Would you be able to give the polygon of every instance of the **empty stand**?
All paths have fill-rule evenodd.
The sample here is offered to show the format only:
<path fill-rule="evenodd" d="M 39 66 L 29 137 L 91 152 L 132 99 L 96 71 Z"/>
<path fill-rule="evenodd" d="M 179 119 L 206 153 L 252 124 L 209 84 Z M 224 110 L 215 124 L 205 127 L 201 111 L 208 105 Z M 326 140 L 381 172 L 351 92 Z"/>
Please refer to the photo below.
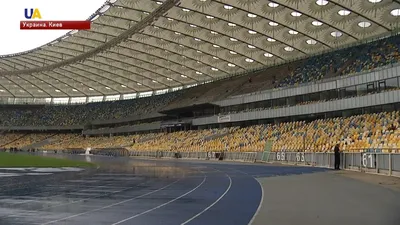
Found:
<path fill-rule="evenodd" d="M 157 111 L 181 94 L 181 91 L 168 94 L 160 95 L 150 97 L 131 100 L 126 100 L 110 102 L 92 103 L 83 105 L 61 106 L 48 106 L 36 107 L 32 109 L 26 109 L 14 108 L 11 106 L 0 111 L 0 116 L 3 118 L 0 123 L 3 126 L 57 126 L 80 125 L 85 125 L 91 121 L 98 121 L 114 119 L 119 119 L 134 115 L 147 115 Z"/>
<path fill-rule="evenodd" d="M 386 152 L 400 149 L 400 111 L 366 114 L 346 117 L 323 119 L 307 122 L 302 121 L 271 124 L 254 125 L 240 128 L 236 127 L 183 131 L 168 133 L 152 133 L 121 136 L 87 137 L 77 134 L 34 134 L 24 135 L 8 134 L 6 140 L 14 140 L 3 147 L 8 148 L 14 147 L 21 148 L 41 142 L 51 137 L 53 141 L 44 145 L 39 149 L 50 150 L 81 149 L 108 149 L 125 147 L 130 150 L 141 151 L 186 151 L 190 152 L 211 151 L 250 152 L 263 151 L 267 140 L 273 140 L 273 151 L 311 151 L 316 152 L 331 151 L 334 145 L 338 143 L 343 151 L 374 151 L 378 150 Z"/>

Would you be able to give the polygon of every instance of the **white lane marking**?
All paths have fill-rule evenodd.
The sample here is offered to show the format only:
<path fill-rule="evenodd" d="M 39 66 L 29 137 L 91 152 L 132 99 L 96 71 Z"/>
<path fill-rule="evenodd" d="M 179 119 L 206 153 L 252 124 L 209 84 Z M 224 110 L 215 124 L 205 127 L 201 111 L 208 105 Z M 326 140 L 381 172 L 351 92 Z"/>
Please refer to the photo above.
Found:
<path fill-rule="evenodd" d="M 71 192 L 63 192 L 63 193 L 55 195 L 47 196 L 42 196 L 36 197 L 32 196 L 33 199 L 27 200 L 28 201 L 21 203 L 17 203 L 11 205 L 18 205 L 25 204 L 31 202 L 41 202 L 41 199 L 45 199 L 57 197 L 64 196 L 70 193 Z M 67 185 L 72 188 L 71 189 L 66 191 L 73 191 L 73 187 L 77 188 L 78 189 L 87 188 L 89 189 L 84 189 L 87 191 L 98 188 L 115 187 L 112 185 L 90 186 L 84 185 L 86 186 L 81 186 L 77 185 L 73 184 L 75 185 Z M 66 185 L 63 184 L 59 185 L 48 185 L 44 187 L 51 187 L 60 188 L 66 186 Z M 40 191 L 36 192 L 30 194 L 38 194 L 53 193 L 49 191 L 46 192 Z M 58 204 L 60 205 L 55 205 L 54 207 L 58 206 L 62 206 L 64 204 Z M 108 182 L 112 182 L 112 180 L 110 181 L 105 181 Z M 103 195 L 99 195 L 100 198 Z M 137 184 L 140 185 L 145 183 L 140 183 L 142 184 Z M 132 188 L 133 187 L 130 187 L 126 189 Z M 125 189 L 124 189 L 120 191 L 124 191 Z M 68 203 L 66 204 L 70 204 L 72 203 Z M 122 187 L 117 187 L 120 188 Z M 86 200 L 88 199 L 83 199 Z"/>
<path fill-rule="evenodd" d="M 153 211 L 171 203 L 191 193 L 197 189 L 201 186 L 203 185 L 206 180 L 207 176 L 205 175 L 202 182 L 194 188 L 191 190 L 167 202 L 155 207 L 138 214 L 135 215 L 125 219 L 112 224 L 113 225 L 115 225 L 120 224 L 135 218 Z"/>
<path fill-rule="evenodd" d="M 110 176 L 132 176 L 132 174 L 115 173 L 97 173 L 99 174 L 94 174 L 94 177 L 101 176 L 99 177 Z"/>
<path fill-rule="evenodd" d="M 254 221 L 260 210 L 261 209 L 264 198 L 264 189 L 262 185 L 259 181 L 260 180 L 257 180 L 255 176 L 258 176 L 256 175 L 250 175 L 250 174 L 240 170 L 231 168 L 230 169 L 238 171 L 238 172 L 249 176 L 256 180 L 260 186 L 261 190 L 261 194 L 262 194 L 260 202 L 258 207 L 255 213 L 252 218 L 248 224 L 249 225 L 253 224 Z"/>
<path fill-rule="evenodd" d="M 252 218 L 248 224 L 249 225 L 253 224 L 256 217 L 260 211 L 260 209 L 261 209 L 264 198 L 264 189 L 262 185 L 259 181 L 260 180 L 257 180 L 255 176 L 258 176 L 256 175 L 251 175 L 248 173 L 235 169 L 232 169 L 237 171 L 239 172 L 247 175 L 250 176 L 257 181 L 260 186 L 261 190 L 261 194 L 262 194 L 260 202 L 258 207 L 255 213 Z"/>
<path fill-rule="evenodd" d="M 253 224 L 256 217 L 259 213 L 263 203 L 264 197 L 264 189 L 262 185 L 259 181 L 260 180 L 258 180 L 253 177 L 259 184 L 261 189 L 261 194 L 262 194 L 260 202 L 258 207 L 255 213 L 252 218 L 248 224 L 249 225 Z"/>
<path fill-rule="evenodd" d="M 31 200 L 21 199 L 3 198 L 5 199 L 1 199 L 0 202 L 1 200 L 1 204 L 22 204 L 28 201 L 29 201 Z"/>
<path fill-rule="evenodd" d="M 46 175 L 50 175 L 54 173 L 26 173 L 23 175 L 37 176 Z"/>
<path fill-rule="evenodd" d="M 96 188 L 100 187 L 117 188 L 121 188 L 121 186 L 111 185 L 97 186 L 99 185 L 86 185 L 82 186 L 78 184 L 61 184 L 57 185 L 47 185 L 44 187 L 49 188 L 66 188 L 64 189 L 71 188 Z M 105 180 L 104 182 L 111 182 L 106 180 Z"/>
<path fill-rule="evenodd" d="M 85 170 L 83 168 L 73 167 L 62 167 L 63 169 L 69 172 L 79 172 Z"/>
<path fill-rule="evenodd" d="M 105 196 L 107 195 L 119 193 L 133 188 L 147 183 L 145 182 L 138 184 L 133 187 L 130 187 L 115 191 L 110 193 L 102 194 L 92 197 L 85 198 L 73 201 L 67 203 L 57 204 L 59 205 L 54 205 L 47 207 L 42 207 L 41 209 L 55 208 L 56 207 L 68 205 L 81 202 L 99 197 Z M 17 215 L 24 213 L 35 212 L 40 212 L 40 208 L 39 210 L 27 210 L 21 213 L 10 214 L 5 216 L 1 216 L 0 218 L 7 217 L 9 217 Z M 31 200 L 34 201 L 35 203 L 35 200 Z M 56 196 L 51 196 L 54 197 Z"/>
<path fill-rule="evenodd" d="M 40 224 L 43 225 L 50 224 L 59 222 L 65 220 L 69 219 L 83 215 L 89 214 L 89 213 L 98 211 L 104 209 L 105 209 L 118 205 L 146 196 L 157 192 L 162 190 L 176 183 L 182 179 L 179 179 L 169 184 L 158 189 L 138 196 L 115 203 L 99 208 L 76 214 L 70 216 L 55 220 Z"/>
<path fill-rule="evenodd" d="M 251 176 L 249 173 L 236 169 L 231 168 L 232 170 L 236 170 L 238 172 L 246 175 Z"/>
<path fill-rule="evenodd" d="M 0 177 L 12 177 L 21 176 L 21 174 L 15 173 L 0 173 Z"/>
<path fill-rule="evenodd" d="M 21 171 L 30 170 L 34 168 L 0 168 L 0 170 L 6 170 Z"/>
<path fill-rule="evenodd" d="M 51 175 L 54 173 L 0 173 L 0 177 L 9 177 L 24 176 L 30 176 L 34 175 L 36 176 L 47 175 Z"/>
<path fill-rule="evenodd" d="M 7 177 L 26 176 L 35 176 L 48 175 L 52 175 L 54 171 L 55 172 L 76 172 L 84 170 L 80 168 L 69 167 L 55 168 L 2 168 L 0 167 L 0 177 Z M 9 173 L 7 172 L 10 171 L 22 171 L 25 173 Z M 3 172 L 4 171 L 8 173 Z"/>
<path fill-rule="evenodd" d="M 225 175 L 228 177 L 229 181 L 229 185 L 225 191 L 219 198 L 206 208 L 197 214 L 181 224 L 182 225 L 184 225 L 190 222 L 207 211 L 220 201 L 229 191 L 230 190 L 232 185 L 232 181 L 231 177 L 227 174 Z"/>
<path fill-rule="evenodd" d="M 75 183 L 79 183 L 88 184 L 86 183 L 90 184 L 98 182 L 100 182 L 100 180 L 88 180 L 81 179 L 77 180 L 69 180 L 66 182 Z"/>
<path fill-rule="evenodd" d="M 38 167 L 39 168 L 34 167 L 18 168 L 1 168 L 0 166 L 0 170 L 17 171 L 25 171 L 40 172 L 77 172 L 85 170 L 81 168 L 69 167 L 61 167 L 59 168 L 51 167 L 45 168 L 47 167 L 42 168 Z"/>

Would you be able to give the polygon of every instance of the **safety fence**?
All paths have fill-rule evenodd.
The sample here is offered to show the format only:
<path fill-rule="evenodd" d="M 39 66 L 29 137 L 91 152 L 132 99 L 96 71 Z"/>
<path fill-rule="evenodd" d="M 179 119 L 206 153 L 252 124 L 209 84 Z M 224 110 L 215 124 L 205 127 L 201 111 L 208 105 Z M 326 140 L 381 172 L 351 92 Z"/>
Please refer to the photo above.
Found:
<path fill-rule="evenodd" d="M 351 152 L 342 152 L 340 159 L 340 165 L 341 169 L 358 171 L 370 173 L 384 174 L 392 176 L 400 176 L 400 153 L 385 153 L 363 152 L 359 152 L 355 153 Z M 335 158 L 333 153 L 307 152 L 274 152 L 269 155 L 267 159 L 261 160 L 267 162 L 278 162 L 299 165 L 304 165 L 328 168 L 333 168 L 334 164 Z"/>
<path fill-rule="evenodd" d="M 91 154 L 113 156 L 125 156 L 151 158 L 179 158 L 186 159 L 209 160 L 222 160 L 248 162 L 269 163 L 277 163 L 304 166 L 308 166 L 328 168 L 333 168 L 335 163 L 334 153 L 326 152 L 288 152 L 284 151 L 276 152 L 230 152 L 212 151 L 208 152 L 168 151 L 129 151 L 124 148 L 111 148 L 107 149 L 94 149 L 90 151 Z M 365 152 L 342 152 L 340 159 L 340 165 L 341 169 L 380 174 L 400 177 L 400 153 Z M 71 154 L 85 154 L 85 149 L 68 149 L 61 152 Z"/>
<path fill-rule="evenodd" d="M 254 162 L 259 158 L 259 160 L 263 152 L 241 152 L 237 153 L 233 152 L 220 152 L 216 151 L 212 152 L 184 152 L 162 151 L 131 151 L 129 156 L 138 157 L 163 158 L 178 158 L 189 159 L 212 160 L 226 160 L 237 161 L 250 162 Z"/>
<path fill-rule="evenodd" d="M 322 152 L 184 152 L 162 151 L 131 151 L 129 156 L 152 158 L 177 158 L 188 159 L 211 160 L 223 160 L 248 162 L 280 163 L 284 164 L 330 168 L 334 168 L 334 162 L 335 160 L 334 153 Z M 340 165 L 341 169 L 357 171 L 369 173 L 374 173 L 400 177 L 400 153 L 388 153 L 362 152 L 342 152 L 340 159 Z"/>

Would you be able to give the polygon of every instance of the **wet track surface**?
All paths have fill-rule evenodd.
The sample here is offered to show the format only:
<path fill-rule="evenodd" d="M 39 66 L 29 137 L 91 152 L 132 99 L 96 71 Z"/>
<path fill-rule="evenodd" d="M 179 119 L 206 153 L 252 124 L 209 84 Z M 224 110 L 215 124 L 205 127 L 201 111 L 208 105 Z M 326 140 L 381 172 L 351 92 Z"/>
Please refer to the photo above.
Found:
<path fill-rule="evenodd" d="M 147 160 L 126 158 L 96 157 L 91 156 L 90 160 L 97 162 L 101 165 L 100 169 L 75 172 L 56 172 L 43 175 L 28 175 L 12 177 L 0 177 L 0 225 L 17 224 L 80 224 L 84 225 L 97 224 L 173 225 L 178 224 L 200 225 L 204 224 L 239 225 L 247 225 L 252 218 L 260 203 L 263 191 L 255 178 L 310 173 L 322 171 L 325 169 L 296 167 L 285 167 L 214 162 L 199 162 L 179 160 Z M 84 156 L 74 156 L 82 160 L 90 159 Z"/>

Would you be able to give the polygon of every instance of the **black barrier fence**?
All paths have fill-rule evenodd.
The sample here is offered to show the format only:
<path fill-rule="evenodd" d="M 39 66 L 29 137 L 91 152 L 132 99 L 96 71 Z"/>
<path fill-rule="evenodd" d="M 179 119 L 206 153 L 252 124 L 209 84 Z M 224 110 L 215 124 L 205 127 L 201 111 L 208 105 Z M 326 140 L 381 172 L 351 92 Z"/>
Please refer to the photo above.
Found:
<path fill-rule="evenodd" d="M 226 152 L 222 151 L 205 152 L 201 152 L 171 151 L 130 151 L 130 156 L 137 157 L 161 158 L 174 158 L 178 159 L 183 158 L 197 159 L 210 160 L 225 160 L 227 155 Z M 227 159 L 230 159 L 229 156 Z"/>
<path fill-rule="evenodd" d="M 96 155 L 111 156 L 130 156 L 129 151 L 125 148 L 95 148 L 97 149 L 92 149 L 90 150 L 90 154 Z"/>
<path fill-rule="evenodd" d="M 35 148 L 26 149 L 22 149 L 13 147 L 10 148 L 0 148 L 0 152 L 9 152 L 13 153 L 18 152 L 29 152 L 33 153 L 39 150 L 35 149 Z"/>
<path fill-rule="evenodd" d="M 69 154 L 83 154 L 87 151 L 85 149 L 81 148 L 69 148 L 65 150 L 62 150 L 62 153 Z"/>
<path fill-rule="evenodd" d="M 62 149 L 62 153 L 69 154 L 91 154 L 95 155 L 112 156 L 130 156 L 130 155 L 129 151 L 125 148 L 97 148 L 88 150 L 81 148 L 71 148 L 63 150 Z"/>
<path fill-rule="evenodd" d="M 161 157 L 168 158 L 197 159 L 210 160 L 222 160 L 248 162 L 282 163 L 286 164 L 332 168 L 334 167 L 334 154 L 329 152 L 267 152 L 223 152 L 219 151 L 211 152 L 179 152 L 179 157 L 176 157 L 178 152 L 164 151 Z M 393 176 L 400 176 L 400 153 L 385 153 L 363 152 L 342 152 L 340 166 L 341 169 L 383 174 Z M 160 155 L 162 151 L 131 151 L 131 156 L 148 157 L 156 157 Z"/>
<path fill-rule="evenodd" d="M 330 168 L 334 168 L 334 154 L 329 152 L 267 152 L 227 152 L 221 151 L 199 152 L 177 151 L 129 151 L 124 148 L 109 148 L 107 149 L 94 149 L 90 151 L 91 154 L 113 156 L 128 156 L 152 158 L 166 158 L 189 159 L 214 160 L 222 160 L 248 162 L 283 163 L 287 164 Z M 360 171 L 370 173 L 376 173 L 394 176 L 400 176 L 400 153 L 358 152 L 341 152 L 340 169 Z M 62 153 L 77 154 L 82 154 L 86 152 L 84 149 L 67 149 Z"/>

